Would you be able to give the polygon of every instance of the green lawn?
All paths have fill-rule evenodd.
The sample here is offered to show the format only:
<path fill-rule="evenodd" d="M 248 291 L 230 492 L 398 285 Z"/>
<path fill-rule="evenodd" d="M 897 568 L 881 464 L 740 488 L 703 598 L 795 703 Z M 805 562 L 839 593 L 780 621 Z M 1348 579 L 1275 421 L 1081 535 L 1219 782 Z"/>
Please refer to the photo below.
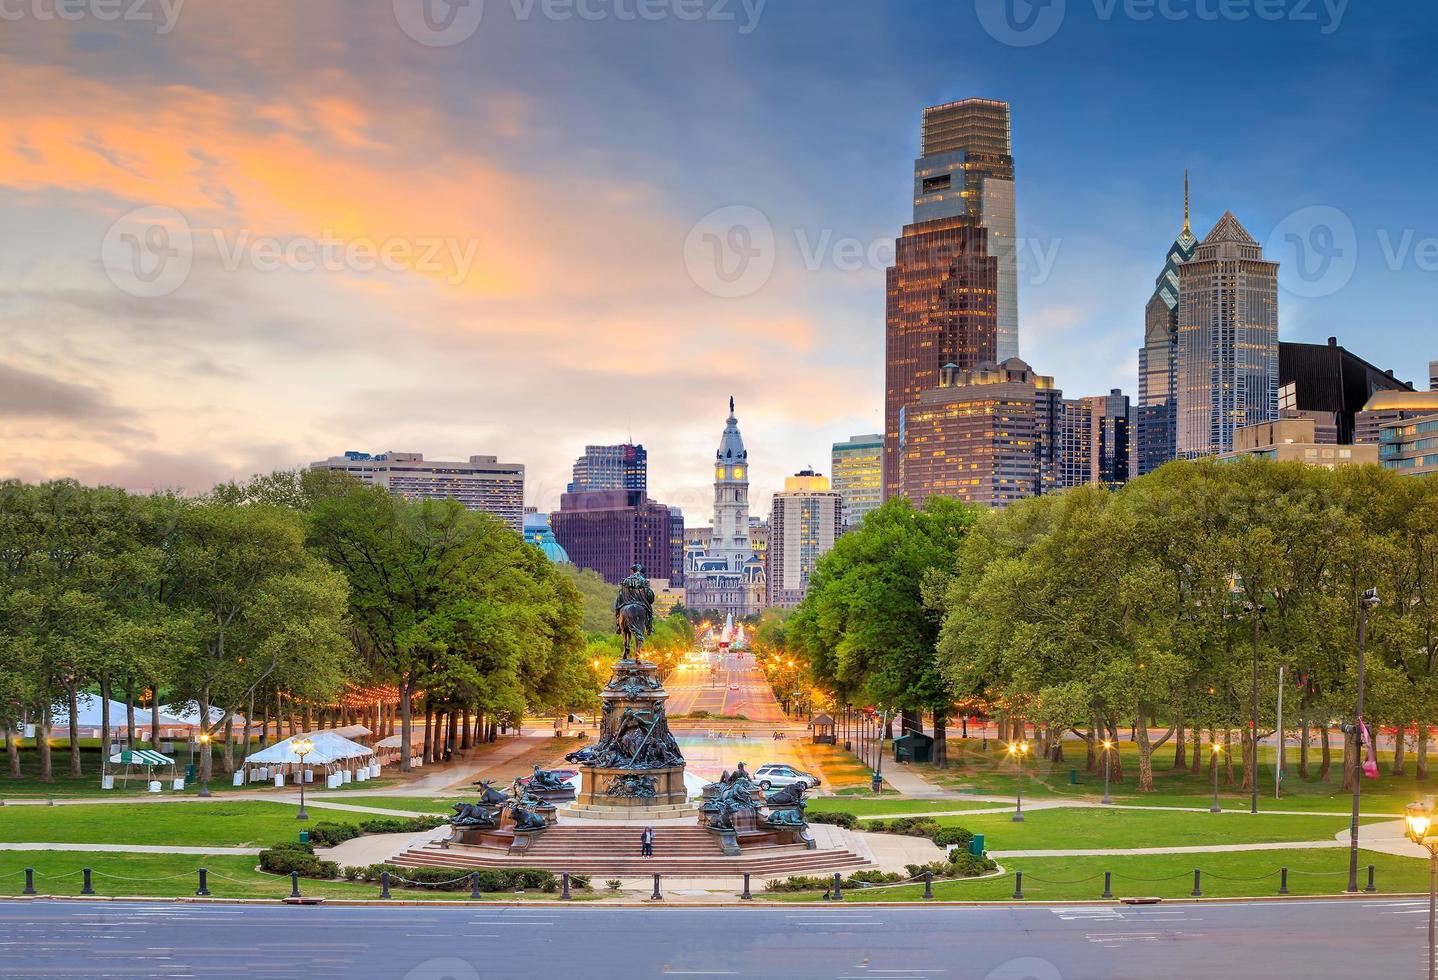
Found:
<path fill-rule="evenodd" d="M 6 842 L 93 843 L 196 846 L 267 846 L 277 841 L 293 839 L 306 824 L 296 819 L 297 806 L 260 800 L 206 803 L 77 805 L 55 806 L 8 806 L 0 810 L 0 839 Z M 363 815 L 318 810 L 311 813 L 311 823 L 325 818 L 356 823 Z"/>
<path fill-rule="evenodd" d="M 1096 900 L 1102 896 L 1104 871 L 1113 871 L 1113 894 L 1117 897 L 1188 898 L 1192 889 L 1194 868 L 1203 869 L 1202 890 L 1204 897 L 1261 897 L 1277 895 L 1280 867 L 1288 867 L 1290 895 L 1333 895 L 1346 888 L 1347 852 L 1342 850 L 1296 850 L 1292 851 L 1219 854 L 1047 859 L 1012 859 L 1002 863 L 1007 873 L 997 878 L 933 883 L 935 899 L 955 901 L 1012 901 L 1016 870 L 1023 873 L 1023 899 L 1036 902 Z M 1371 863 L 1376 867 L 1375 884 L 1379 893 L 1427 893 L 1427 861 L 1360 852 L 1360 889 L 1366 884 L 1366 866 Z M 845 890 L 845 901 L 922 901 L 922 884 L 887 888 Z M 762 896 L 776 901 L 818 901 L 820 893 L 793 893 Z"/>
<path fill-rule="evenodd" d="M 184 855 L 83 853 L 49 851 L 0 852 L 0 895 L 19 895 L 24 887 L 23 868 L 35 868 L 37 893 L 77 897 L 82 887 L 82 867 L 92 868 L 94 891 L 101 896 L 185 897 L 193 895 L 197 886 L 197 869 L 204 866 L 209 872 L 209 890 L 218 898 L 282 898 L 290 895 L 290 880 L 256 871 L 254 857 L 230 855 Z M 356 899 L 378 899 L 378 884 L 300 880 L 301 895 Z M 393 888 L 392 898 L 410 900 L 468 900 L 468 892 L 439 892 L 430 888 Z M 555 899 L 557 894 L 485 893 L 483 900 Z M 594 893 L 576 892 L 581 900 L 593 897 Z"/>
<path fill-rule="evenodd" d="M 934 811 L 957 812 L 968 810 L 990 808 L 997 804 L 978 801 L 954 800 L 928 800 L 899 798 L 818 797 L 807 800 L 810 812 L 849 812 L 861 817 L 872 815 L 896 815 Z"/>
<path fill-rule="evenodd" d="M 463 797 L 434 798 L 391 796 L 366 796 L 358 795 L 336 796 L 329 790 L 322 795 L 315 796 L 314 800 L 340 802 L 360 806 L 367 806 L 385 809 L 402 810 L 418 813 L 429 813 L 450 814 L 453 804 L 460 802 L 474 803 L 479 794 Z M 344 811 L 321 811 L 334 815 L 334 819 L 344 819 Z M 350 814 L 355 818 L 362 818 L 362 814 Z"/>
<path fill-rule="evenodd" d="M 1348 827 L 1348 820 L 1338 817 L 1225 813 L 1221 814 L 1089 808 L 1061 808 L 1026 811 L 1024 822 L 1014 824 L 1010 814 L 975 814 L 936 818 L 941 825 L 960 826 L 984 835 L 988 850 L 1018 850 L 1206 846 L 1235 843 L 1299 842 L 1329 840 Z"/>

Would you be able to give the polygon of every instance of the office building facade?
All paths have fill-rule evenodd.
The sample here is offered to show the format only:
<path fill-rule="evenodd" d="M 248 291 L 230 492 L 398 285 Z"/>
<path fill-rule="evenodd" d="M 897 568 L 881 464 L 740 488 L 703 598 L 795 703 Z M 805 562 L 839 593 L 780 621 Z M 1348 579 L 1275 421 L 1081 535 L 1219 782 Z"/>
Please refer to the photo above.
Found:
<path fill-rule="evenodd" d="M 1145 342 L 1139 353 L 1139 379 L 1138 402 L 1135 413 L 1134 464 L 1137 476 L 1151 472 L 1176 457 L 1178 313 L 1179 267 L 1193 256 L 1198 242 L 1191 229 L 1189 212 L 1188 177 L 1185 172 L 1184 222 L 1180 233 L 1169 247 L 1162 270 L 1156 280 L 1155 289 L 1145 308 Z"/>
<path fill-rule="evenodd" d="M 1319 413 L 1337 426 L 1337 443 L 1352 444 L 1355 440 L 1355 417 L 1375 394 L 1386 391 L 1413 392 L 1413 386 L 1396 378 L 1393 371 L 1377 367 L 1339 345 L 1336 337 L 1329 337 L 1326 344 L 1279 342 L 1280 408 L 1305 413 Z"/>
<path fill-rule="evenodd" d="M 1320 441 L 1314 420 L 1306 417 L 1289 417 L 1242 427 L 1235 431 L 1234 450 L 1219 457 L 1223 461 L 1253 457 L 1278 462 L 1298 462 L 1330 469 L 1342 466 L 1378 463 L 1378 447 L 1346 445 Z"/>
<path fill-rule="evenodd" d="M 647 493 L 647 452 L 642 445 L 620 444 L 616 445 L 587 445 L 584 454 L 577 458 L 573 466 L 572 479 L 567 488 L 568 492 L 617 489 L 636 490 Z"/>
<path fill-rule="evenodd" d="M 1438 388 L 1427 392 L 1407 391 L 1384 391 L 1375 393 L 1355 417 L 1354 430 L 1354 443 L 1376 445 L 1382 443 L 1382 428 L 1402 422 L 1438 413 Z"/>
<path fill-rule="evenodd" d="M 1381 464 L 1404 475 L 1415 476 L 1438 476 L 1438 413 L 1404 420 L 1385 426 L 1381 429 L 1378 451 Z"/>
<path fill-rule="evenodd" d="M 1231 451 L 1235 429 L 1278 417 L 1278 264 L 1264 259 L 1261 247 L 1231 213 L 1227 211 L 1179 269 L 1179 324 L 1176 368 L 1177 393 L 1176 454 L 1191 459 Z"/>
<path fill-rule="evenodd" d="M 883 435 L 877 433 L 868 435 L 856 435 L 846 441 L 832 444 L 831 457 L 831 486 L 843 496 L 843 527 L 848 528 L 857 526 L 867 514 L 879 506 L 883 499 Z"/>
<path fill-rule="evenodd" d="M 810 578 L 820 557 L 832 548 L 842 531 L 843 495 L 831 488 L 828 480 L 811 470 L 805 470 L 785 479 L 785 490 L 773 495 L 766 563 L 767 605 L 791 608 L 799 604 L 806 595 Z"/>
<path fill-rule="evenodd" d="M 979 505 L 1000 507 L 1017 500 L 1057 489 L 1063 401 L 1051 377 L 1039 375 L 1024 361 L 1015 357 L 1000 365 L 988 364 L 965 372 L 954 365 L 946 366 L 938 387 L 926 390 L 904 411 L 900 458 L 900 492 L 919 506 L 931 496 L 949 496 Z"/>
<path fill-rule="evenodd" d="M 1062 433 L 1059 470 L 1059 486 L 1065 488 L 1094 483 L 1116 489 L 1130 480 L 1133 455 L 1131 442 L 1133 414 L 1128 396 L 1118 389 L 1112 389 L 1109 395 L 1064 400 L 1060 424 Z"/>
<path fill-rule="evenodd" d="M 409 500 L 454 499 L 467 509 L 492 514 L 517 533 L 523 533 L 525 468 L 523 464 L 501 463 L 493 456 L 471 455 L 467 461 L 427 461 L 421 453 L 389 451 L 377 454 L 349 451 L 342 455 L 311 463 L 309 468 L 344 472 L 367 484 L 381 486 Z"/>
<path fill-rule="evenodd" d="M 560 509 L 549 514 L 555 539 L 576 566 L 596 571 L 612 584 L 617 584 L 630 574 L 632 564 L 640 562 L 649 578 L 669 580 L 674 576 L 671 508 L 651 500 L 641 491 L 620 489 L 562 493 Z"/>

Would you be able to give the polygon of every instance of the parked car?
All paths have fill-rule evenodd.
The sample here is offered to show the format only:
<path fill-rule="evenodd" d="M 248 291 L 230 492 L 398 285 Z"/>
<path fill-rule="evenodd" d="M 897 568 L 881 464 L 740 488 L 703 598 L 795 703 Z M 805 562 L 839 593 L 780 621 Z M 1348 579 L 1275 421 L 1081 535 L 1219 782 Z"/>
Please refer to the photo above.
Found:
<path fill-rule="evenodd" d="M 809 790 L 820 785 L 820 779 L 814 775 L 783 764 L 767 764 L 759 767 L 755 772 L 754 779 L 764 791 L 777 787 L 784 787 L 799 782 L 804 782 Z"/>

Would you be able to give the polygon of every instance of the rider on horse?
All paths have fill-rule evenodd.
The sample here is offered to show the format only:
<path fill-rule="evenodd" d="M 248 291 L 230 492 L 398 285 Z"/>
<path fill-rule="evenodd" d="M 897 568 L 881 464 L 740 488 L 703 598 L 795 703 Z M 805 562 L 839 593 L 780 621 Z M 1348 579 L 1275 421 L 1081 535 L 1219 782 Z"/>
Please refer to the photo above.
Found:
<path fill-rule="evenodd" d="M 655 595 L 643 573 L 643 565 L 636 563 L 631 567 L 632 574 L 621 582 L 614 604 L 616 623 L 616 633 L 624 637 L 624 651 L 626 659 L 631 656 L 631 639 L 633 642 L 633 655 L 636 659 L 644 641 L 653 631 L 653 605 Z"/>

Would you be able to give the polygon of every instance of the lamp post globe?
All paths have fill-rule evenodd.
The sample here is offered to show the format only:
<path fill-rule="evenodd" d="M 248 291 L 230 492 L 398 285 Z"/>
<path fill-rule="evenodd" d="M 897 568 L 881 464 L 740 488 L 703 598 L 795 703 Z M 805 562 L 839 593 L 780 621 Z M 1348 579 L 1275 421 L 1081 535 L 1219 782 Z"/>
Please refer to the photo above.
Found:
<path fill-rule="evenodd" d="M 1219 799 L 1219 757 L 1224 749 L 1214 741 L 1210 746 L 1212 758 L 1213 782 L 1213 797 L 1210 812 L 1219 814 L 1222 810 Z"/>
<path fill-rule="evenodd" d="M 210 797 L 208 780 L 210 761 L 210 747 L 211 737 L 208 732 L 202 732 L 199 737 L 201 748 L 199 773 L 200 779 L 199 797 Z"/>
<path fill-rule="evenodd" d="M 1024 822 L 1024 816 L 1022 810 L 1022 759 L 1029 751 L 1029 744 L 1025 742 L 1010 742 L 1007 749 L 1009 755 L 1014 759 L 1016 776 L 1016 809 L 1011 822 Z"/>
<path fill-rule="evenodd" d="M 304 757 L 313 750 L 313 742 L 307 738 L 302 738 L 292 742 L 292 751 L 300 759 L 297 777 L 300 787 L 300 804 L 296 819 L 304 821 L 309 819 L 305 804 L 305 786 Z"/>
<path fill-rule="evenodd" d="M 1434 806 L 1431 798 L 1409 804 L 1405 809 L 1406 836 L 1412 841 L 1427 849 L 1430 856 L 1430 883 L 1428 929 L 1428 980 L 1438 980 L 1438 827 L 1433 826 Z"/>
<path fill-rule="evenodd" d="M 1114 748 L 1114 742 L 1110 739 L 1104 739 L 1102 743 L 1102 748 L 1104 752 L 1104 792 L 1102 802 L 1104 804 L 1112 804 L 1110 793 L 1110 769 L 1111 753 Z"/>

